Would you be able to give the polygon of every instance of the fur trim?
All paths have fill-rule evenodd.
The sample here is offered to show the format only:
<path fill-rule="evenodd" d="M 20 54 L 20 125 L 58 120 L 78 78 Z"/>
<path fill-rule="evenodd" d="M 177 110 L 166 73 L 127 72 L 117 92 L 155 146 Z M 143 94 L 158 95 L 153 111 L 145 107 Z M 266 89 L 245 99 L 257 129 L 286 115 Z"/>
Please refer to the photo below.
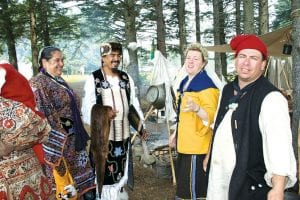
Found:
<path fill-rule="evenodd" d="M 128 200 L 129 199 L 128 194 L 124 188 L 123 189 L 122 193 L 120 190 L 117 200 Z"/>

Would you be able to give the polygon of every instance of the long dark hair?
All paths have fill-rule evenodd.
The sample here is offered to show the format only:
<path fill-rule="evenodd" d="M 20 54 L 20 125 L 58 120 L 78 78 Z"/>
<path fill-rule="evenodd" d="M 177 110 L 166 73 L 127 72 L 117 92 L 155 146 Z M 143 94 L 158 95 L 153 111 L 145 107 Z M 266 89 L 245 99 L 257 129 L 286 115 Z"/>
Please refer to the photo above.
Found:
<path fill-rule="evenodd" d="M 42 49 L 41 50 L 39 56 L 39 72 L 42 68 L 42 59 L 46 59 L 47 61 L 51 59 L 53 56 L 53 52 L 57 51 L 61 52 L 61 51 L 58 47 L 52 46 L 47 46 Z"/>

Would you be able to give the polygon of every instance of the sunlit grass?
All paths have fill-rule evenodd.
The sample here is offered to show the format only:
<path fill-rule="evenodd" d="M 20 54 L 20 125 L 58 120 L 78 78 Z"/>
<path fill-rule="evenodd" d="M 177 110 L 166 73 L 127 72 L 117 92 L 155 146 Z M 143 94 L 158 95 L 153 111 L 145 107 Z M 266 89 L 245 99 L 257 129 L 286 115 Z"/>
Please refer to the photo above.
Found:
<path fill-rule="evenodd" d="M 88 75 L 63 75 L 62 77 L 69 83 L 76 82 L 85 81 Z"/>

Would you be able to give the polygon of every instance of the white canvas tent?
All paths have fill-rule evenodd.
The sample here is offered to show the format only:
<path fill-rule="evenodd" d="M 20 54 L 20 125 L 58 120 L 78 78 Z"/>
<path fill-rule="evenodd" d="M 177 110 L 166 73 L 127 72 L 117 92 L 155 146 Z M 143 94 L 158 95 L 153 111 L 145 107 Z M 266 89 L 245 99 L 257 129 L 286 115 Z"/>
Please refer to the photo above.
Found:
<path fill-rule="evenodd" d="M 281 90 L 288 91 L 291 93 L 293 87 L 292 78 L 292 59 L 291 57 L 287 57 L 283 59 L 281 58 L 271 57 L 269 61 L 269 63 L 267 73 L 266 75 L 270 81 L 271 82 L 278 88 Z"/>
<path fill-rule="evenodd" d="M 292 71 L 292 65 L 291 56 L 282 54 L 284 44 L 286 44 L 290 42 L 292 28 L 291 24 L 287 26 L 283 27 L 271 32 L 259 36 L 264 42 L 267 46 L 268 50 L 268 54 L 270 57 L 267 68 L 267 72 L 266 74 L 269 80 L 276 86 L 280 89 L 286 91 L 292 91 L 293 86 L 292 85 L 292 77 L 291 79 Z M 233 52 L 228 44 L 223 45 L 207 46 L 207 50 L 211 51 L 220 52 Z"/>
<path fill-rule="evenodd" d="M 164 57 L 160 51 L 156 50 L 155 52 L 154 61 L 153 60 L 154 67 L 152 75 L 152 79 L 150 83 L 150 85 L 160 85 L 164 83 L 166 95 L 165 104 L 165 112 L 167 128 L 168 136 L 172 135 L 171 134 L 171 128 L 169 122 L 170 120 L 174 120 L 176 118 L 176 114 L 173 108 L 173 102 L 171 90 L 171 81 L 173 78 L 168 70 L 168 69 L 171 65 L 171 63 Z M 172 151 L 170 146 L 169 145 L 168 149 L 172 175 L 173 185 L 176 185 L 176 180 L 175 169 L 173 159 Z"/>
<path fill-rule="evenodd" d="M 172 85 L 171 80 L 175 77 L 170 77 L 171 73 L 168 70 L 168 66 L 171 66 L 170 62 L 164 57 L 160 51 L 156 50 L 155 52 L 154 61 L 153 60 L 154 67 L 151 80 L 150 85 L 159 85 L 165 83 L 166 98 L 165 103 L 165 115 L 168 120 L 173 120 L 176 116 L 176 114 L 173 108 L 171 90 L 170 90 Z"/>
<path fill-rule="evenodd" d="M 290 42 L 292 28 L 290 24 L 287 26 L 283 27 L 272 32 L 267 33 L 260 36 L 259 36 L 264 42 L 267 45 L 268 49 L 268 53 L 270 56 L 274 56 L 278 57 L 287 56 L 282 54 L 283 46 L 286 43 Z M 207 51 L 222 52 L 233 52 L 228 44 L 223 44 L 225 45 L 206 46 Z"/>

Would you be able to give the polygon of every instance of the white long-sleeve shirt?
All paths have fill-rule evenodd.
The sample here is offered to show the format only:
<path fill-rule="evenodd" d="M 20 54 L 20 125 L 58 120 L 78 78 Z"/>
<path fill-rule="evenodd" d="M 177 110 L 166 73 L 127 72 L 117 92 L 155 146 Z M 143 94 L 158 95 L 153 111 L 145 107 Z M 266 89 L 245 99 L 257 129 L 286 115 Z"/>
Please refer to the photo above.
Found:
<path fill-rule="evenodd" d="M 261 111 L 259 115 L 259 127 L 262 134 L 264 160 L 267 172 L 264 177 L 268 185 L 272 188 L 272 184 L 271 180 L 274 174 L 288 177 L 287 178 L 286 188 L 292 187 L 297 182 L 296 173 L 296 162 L 292 145 L 292 136 L 290 124 L 290 118 L 288 114 L 288 107 L 287 102 L 281 93 L 276 91 L 268 94 L 264 99 L 261 106 Z M 232 137 L 231 118 L 233 110 L 229 109 L 219 126 L 216 132 L 212 150 L 211 166 L 210 170 L 207 196 L 207 200 L 227 200 L 228 198 L 229 185 L 232 173 L 236 163 L 236 156 Z"/>

